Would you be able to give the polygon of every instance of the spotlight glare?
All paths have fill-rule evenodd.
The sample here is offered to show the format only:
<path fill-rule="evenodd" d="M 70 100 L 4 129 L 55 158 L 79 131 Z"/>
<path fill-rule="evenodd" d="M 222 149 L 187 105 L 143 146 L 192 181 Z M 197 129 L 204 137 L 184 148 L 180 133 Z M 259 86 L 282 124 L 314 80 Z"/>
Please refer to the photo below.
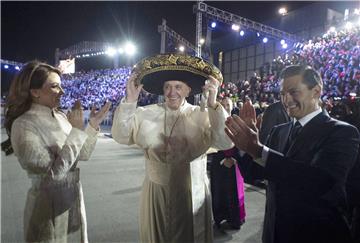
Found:
<path fill-rule="evenodd" d="M 240 32 L 240 36 L 244 36 L 245 33 L 242 29 Z"/>
<path fill-rule="evenodd" d="M 235 24 L 232 24 L 232 28 L 231 26 L 232 30 L 237 31 L 241 30 L 240 29 L 240 26 Z"/>
<path fill-rule="evenodd" d="M 212 22 L 211 25 L 212 28 L 215 28 L 217 24 L 215 23 L 217 22 Z"/>
<path fill-rule="evenodd" d="M 282 48 L 285 49 L 288 47 L 287 43 L 283 43 L 285 44 L 282 44 Z"/>
<path fill-rule="evenodd" d="M 15 70 L 20 70 L 20 67 L 19 66 L 15 66 Z"/>
<path fill-rule="evenodd" d="M 283 39 L 280 41 L 281 45 L 284 45 L 285 44 L 285 40 Z"/>
<path fill-rule="evenodd" d="M 201 45 L 205 43 L 205 39 L 203 38 L 201 38 L 199 42 Z"/>
<path fill-rule="evenodd" d="M 131 56 L 135 54 L 136 50 L 136 48 L 132 43 L 128 42 L 125 46 L 125 51 L 127 55 Z"/>
<path fill-rule="evenodd" d="M 257 37 L 260 37 L 260 33 L 257 32 Z"/>
<path fill-rule="evenodd" d="M 109 56 L 111 57 L 115 55 L 116 54 L 116 50 L 114 48 L 110 47 L 106 50 L 106 52 L 105 53 Z"/>
<path fill-rule="evenodd" d="M 267 43 L 268 42 L 268 38 L 266 37 L 263 38 L 263 43 Z"/>
<path fill-rule="evenodd" d="M 120 54 L 123 54 L 124 52 L 124 50 L 121 46 L 118 50 L 119 55 Z"/>
<path fill-rule="evenodd" d="M 179 45 L 179 50 L 180 52 L 184 52 L 185 51 L 185 47 L 181 45 L 180 47 Z"/>
<path fill-rule="evenodd" d="M 4 68 L 7 69 L 10 67 L 8 65 L 4 65 Z"/>
<path fill-rule="evenodd" d="M 287 14 L 287 9 L 283 7 L 279 9 L 278 12 L 279 14 L 283 16 Z"/>

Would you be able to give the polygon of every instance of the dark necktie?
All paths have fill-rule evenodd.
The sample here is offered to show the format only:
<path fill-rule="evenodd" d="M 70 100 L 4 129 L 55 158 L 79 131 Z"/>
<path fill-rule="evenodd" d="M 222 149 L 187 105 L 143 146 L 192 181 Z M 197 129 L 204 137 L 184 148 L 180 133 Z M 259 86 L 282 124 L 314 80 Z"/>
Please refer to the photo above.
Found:
<path fill-rule="evenodd" d="M 297 120 L 296 122 L 293 126 L 290 132 L 288 140 L 284 150 L 285 152 L 288 151 L 288 150 L 293 142 L 300 131 L 302 127 L 302 126 Z"/>
<path fill-rule="evenodd" d="M 293 127 L 290 134 L 290 142 L 293 142 L 296 137 L 300 131 L 302 127 L 302 126 L 299 121 L 296 121 L 296 122 Z"/>

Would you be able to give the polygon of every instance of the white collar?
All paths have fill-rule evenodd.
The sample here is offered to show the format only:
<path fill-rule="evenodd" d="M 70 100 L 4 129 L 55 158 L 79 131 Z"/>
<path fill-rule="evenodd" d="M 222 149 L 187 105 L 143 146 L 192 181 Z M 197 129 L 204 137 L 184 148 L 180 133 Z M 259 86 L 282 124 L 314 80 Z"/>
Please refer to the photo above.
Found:
<path fill-rule="evenodd" d="M 299 122 L 302 126 L 303 127 L 311 120 L 316 116 L 322 112 L 322 110 L 323 109 L 319 108 L 318 109 L 310 113 L 303 117 L 298 120 Z M 294 124 L 296 121 L 296 119 L 294 119 Z"/>

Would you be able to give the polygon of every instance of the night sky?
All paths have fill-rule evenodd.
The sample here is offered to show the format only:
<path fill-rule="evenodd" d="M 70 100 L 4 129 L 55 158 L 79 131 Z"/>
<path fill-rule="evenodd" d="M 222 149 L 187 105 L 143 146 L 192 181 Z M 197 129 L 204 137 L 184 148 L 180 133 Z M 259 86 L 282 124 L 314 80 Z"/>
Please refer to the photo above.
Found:
<path fill-rule="evenodd" d="M 152 55 L 160 52 L 160 35 L 157 30 L 157 26 L 161 24 L 161 19 L 165 18 L 169 26 L 188 40 L 193 43 L 195 42 L 195 15 L 192 9 L 195 2 L 173 2 L 163 1 L 157 2 L 151 1 L 141 2 L 137 1 L 107 2 L 9 2 L 1 1 L 1 58 L 14 61 L 23 62 L 36 58 L 53 64 L 55 48 L 63 49 L 82 41 L 92 41 L 121 43 L 127 40 L 132 40 L 138 48 L 139 57 Z M 231 2 L 224 2 L 208 1 L 207 4 L 239 15 L 252 20 L 260 22 L 276 17 L 278 8 L 285 5 L 289 11 L 302 7 L 313 2 L 276 2 L 272 1 L 262 2 L 247 2 L 243 1 Z M 330 7 L 335 6 L 337 2 L 326 2 Z M 343 9 L 352 2 L 342 2 Z"/>

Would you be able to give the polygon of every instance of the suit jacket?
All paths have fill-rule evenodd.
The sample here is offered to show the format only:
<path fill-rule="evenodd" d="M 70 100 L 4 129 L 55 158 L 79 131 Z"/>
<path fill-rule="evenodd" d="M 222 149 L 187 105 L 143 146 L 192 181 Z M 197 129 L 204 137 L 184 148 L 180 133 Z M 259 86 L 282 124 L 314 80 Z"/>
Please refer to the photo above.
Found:
<path fill-rule="evenodd" d="M 346 123 L 331 118 L 323 111 L 307 123 L 289 147 L 288 151 L 284 151 L 292 126 L 291 122 L 274 127 L 271 132 L 267 144 L 270 150 L 265 169 L 265 177 L 269 182 L 267 190 L 263 237 L 263 242 L 268 243 L 321 242 L 349 242 L 348 229 L 342 214 L 346 207 L 345 181 L 349 170 L 354 164 L 358 152 L 359 140 L 359 133 L 356 128 Z M 283 156 L 276 153 L 272 149 L 284 154 Z"/>
<path fill-rule="evenodd" d="M 259 138 L 261 143 L 265 144 L 268 137 L 272 128 L 277 125 L 288 122 L 291 120 L 281 102 L 282 101 L 278 101 L 268 106 L 264 112 L 263 115 L 261 127 L 259 134 Z"/>

